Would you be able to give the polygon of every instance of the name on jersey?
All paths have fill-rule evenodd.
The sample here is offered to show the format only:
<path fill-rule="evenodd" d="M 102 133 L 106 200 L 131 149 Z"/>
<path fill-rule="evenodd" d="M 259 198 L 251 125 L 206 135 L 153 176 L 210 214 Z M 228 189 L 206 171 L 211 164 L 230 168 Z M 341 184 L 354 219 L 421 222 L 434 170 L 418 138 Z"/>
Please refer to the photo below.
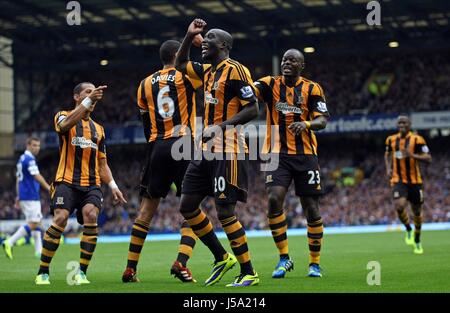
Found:
<path fill-rule="evenodd" d="M 87 139 L 84 137 L 73 137 L 71 143 L 72 145 L 77 146 L 78 146 L 83 149 L 86 148 L 88 148 L 97 149 L 98 147 L 96 143 L 92 142 L 92 140 L 88 139 Z"/>
<path fill-rule="evenodd" d="M 292 113 L 297 114 L 303 114 L 303 109 L 299 107 L 291 105 L 285 102 L 277 102 L 275 106 L 276 110 L 284 114 Z"/>
<path fill-rule="evenodd" d="M 152 78 L 151 83 L 154 84 L 160 81 L 167 81 L 174 82 L 175 80 L 175 75 L 165 74 L 163 74 Z"/>
<path fill-rule="evenodd" d="M 206 102 L 211 104 L 216 105 L 220 102 L 219 101 L 218 99 L 213 97 L 208 91 L 205 91 L 205 100 Z"/>

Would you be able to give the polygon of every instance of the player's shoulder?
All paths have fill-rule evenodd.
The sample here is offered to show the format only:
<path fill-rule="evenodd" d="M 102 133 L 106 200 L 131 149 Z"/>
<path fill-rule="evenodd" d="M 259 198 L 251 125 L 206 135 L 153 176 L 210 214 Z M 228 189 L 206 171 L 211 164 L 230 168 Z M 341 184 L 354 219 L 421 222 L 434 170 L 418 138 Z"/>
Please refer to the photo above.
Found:
<path fill-rule="evenodd" d="M 226 66 L 230 68 L 231 68 L 230 79 L 235 79 L 247 81 L 248 81 L 249 76 L 251 79 L 251 75 L 249 69 L 238 61 L 231 59 L 227 59 L 226 62 Z"/>
<path fill-rule="evenodd" d="M 33 154 L 27 150 L 21 155 L 20 160 L 23 164 L 24 163 L 34 160 L 35 160 L 35 158 Z"/>
<path fill-rule="evenodd" d="M 60 111 L 59 111 L 55 114 L 54 119 L 55 123 L 58 124 L 67 117 L 70 112 L 71 111 L 62 110 Z"/>
<path fill-rule="evenodd" d="M 58 111 L 55 115 L 55 117 L 58 117 L 63 115 L 66 116 L 71 112 L 66 110 L 60 110 L 62 111 Z"/>
<path fill-rule="evenodd" d="M 91 120 L 95 126 L 99 127 L 100 129 L 104 130 L 104 128 L 100 123 L 96 121 L 91 118 Z"/>
<path fill-rule="evenodd" d="M 301 75 L 301 79 L 303 83 L 308 85 L 313 91 L 316 90 L 320 90 L 318 91 L 322 92 L 322 88 L 320 84 L 317 82 L 302 76 Z"/>
<path fill-rule="evenodd" d="M 265 76 L 258 79 L 255 83 L 255 84 L 259 83 L 263 83 L 270 86 L 271 82 L 275 81 L 276 78 L 272 76 L 268 75 L 269 76 Z"/>
<path fill-rule="evenodd" d="M 417 140 L 419 142 L 425 142 L 425 140 L 423 136 L 419 134 L 420 133 L 413 132 L 411 136 Z"/>
<path fill-rule="evenodd" d="M 393 133 L 395 134 L 388 135 L 386 139 L 386 142 L 394 140 L 399 136 L 399 133 Z"/>

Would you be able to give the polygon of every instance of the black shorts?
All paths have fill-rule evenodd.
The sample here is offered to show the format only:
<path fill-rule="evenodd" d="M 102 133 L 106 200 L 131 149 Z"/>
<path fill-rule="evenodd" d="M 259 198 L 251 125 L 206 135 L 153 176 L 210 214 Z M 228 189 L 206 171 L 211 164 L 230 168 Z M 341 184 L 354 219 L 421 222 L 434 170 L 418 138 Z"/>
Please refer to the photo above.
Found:
<path fill-rule="evenodd" d="M 393 198 L 396 199 L 404 197 L 405 198 L 413 204 L 420 205 L 418 204 L 423 204 L 424 200 L 423 191 L 423 186 L 420 184 L 411 184 L 397 183 L 393 185 Z"/>
<path fill-rule="evenodd" d="M 53 183 L 51 192 L 50 209 L 52 215 L 55 209 L 65 209 L 72 213 L 76 210 L 77 221 L 83 225 L 84 223 L 82 213 L 82 208 L 88 204 L 92 204 L 100 210 L 102 209 L 103 194 L 99 186 L 84 187 L 71 185 L 64 183 Z"/>
<path fill-rule="evenodd" d="M 176 184 L 177 192 L 177 196 L 181 196 L 181 184 L 190 161 L 188 160 L 174 160 L 171 153 L 173 143 L 179 138 L 170 138 L 172 139 L 158 140 L 154 141 L 147 144 L 147 155 L 146 162 L 142 171 L 140 187 L 140 196 L 148 198 L 165 198 L 170 190 L 172 183 Z"/>
<path fill-rule="evenodd" d="M 295 155 L 279 154 L 279 165 L 274 171 L 266 171 L 266 187 L 277 186 L 282 186 L 288 189 L 293 179 L 294 180 L 295 186 L 295 192 L 298 197 L 307 196 L 317 196 L 323 194 L 320 175 L 320 169 L 317 156 L 313 155 Z"/>
<path fill-rule="evenodd" d="M 248 155 L 246 155 L 244 160 L 225 160 L 225 156 L 223 160 L 208 160 L 204 159 L 191 161 L 188 167 L 182 186 L 182 194 L 194 194 L 214 197 L 216 203 L 225 204 L 234 204 L 238 201 L 245 203 L 247 199 L 248 181 Z"/>

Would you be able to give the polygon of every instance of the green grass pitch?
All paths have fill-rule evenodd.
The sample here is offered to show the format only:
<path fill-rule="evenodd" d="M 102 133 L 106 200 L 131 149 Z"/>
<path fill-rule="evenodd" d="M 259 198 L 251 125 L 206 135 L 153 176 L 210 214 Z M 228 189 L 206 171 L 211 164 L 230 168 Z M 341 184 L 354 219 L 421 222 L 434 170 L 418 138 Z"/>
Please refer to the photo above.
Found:
<path fill-rule="evenodd" d="M 276 249 L 271 238 L 249 238 L 249 246 L 254 265 L 260 276 L 260 285 L 249 288 L 226 288 L 225 284 L 231 282 L 238 273 L 238 265 L 234 268 L 217 284 L 211 287 L 204 287 L 202 283 L 207 277 L 211 268 L 212 256 L 199 240 L 189 265 L 199 283 L 193 284 L 184 284 L 169 275 L 169 269 L 176 256 L 178 243 L 174 241 L 146 242 L 138 269 L 141 283 L 125 284 L 121 283 L 121 275 L 126 262 L 128 244 L 98 244 L 87 275 L 92 284 L 80 286 L 71 286 L 66 283 L 66 276 L 69 271 L 65 268 L 69 261 L 78 261 L 79 245 L 61 245 L 51 265 L 51 286 L 35 286 L 34 281 L 39 261 L 34 258 L 32 246 L 15 247 L 14 252 L 14 261 L 9 261 L 4 255 L 0 255 L 0 292 L 155 292 L 162 293 L 241 292 L 281 292 L 288 293 L 333 292 L 450 292 L 450 281 L 448 275 L 450 271 L 450 231 L 431 231 L 422 233 L 424 251 L 424 255 L 414 255 L 411 247 L 404 245 L 404 233 L 396 232 L 367 234 L 325 235 L 321 262 L 324 269 L 324 277 L 317 279 L 306 277 L 308 257 L 306 238 L 302 236 L 289 236 L 290 254 L 295 263 L 295 270 L 288 273 L 285 279 L 275 280 L 270 277 L 278 258 Z M 369 286 L 367 282 L 368 269 L 366 264 L 370 261 L 378 261 L 381 266 L 381 285 Z M 224 247 L 228 247 L 228 243 L 224 241 Z"/>

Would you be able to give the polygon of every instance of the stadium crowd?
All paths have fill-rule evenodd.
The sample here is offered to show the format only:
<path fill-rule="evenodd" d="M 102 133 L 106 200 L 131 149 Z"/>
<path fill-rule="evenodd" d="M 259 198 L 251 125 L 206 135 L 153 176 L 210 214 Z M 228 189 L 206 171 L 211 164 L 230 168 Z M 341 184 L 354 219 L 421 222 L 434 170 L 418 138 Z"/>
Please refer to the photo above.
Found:
<path fill-rule="evenodd" d="M 321 165 L 323 185 L 327 194 L 321 199 L 321 213 L 326 226 L 384 224 L 399 223 L 393 206 L 391 192 L 385 173 L 382 154 L 358 158 L 352 155 L 324 151 L 319 159 Z M 141 160 L 138 153 L 121 154 L 112 152 L 110 160 L 112 170 L 116 179 L 129 202 L 125 205 L 114 205 L 110 193 L 104 188 L 104 206 L 99 218 L 102 233 L 117 234 L 129 233 L 138 209 L 140 200 L 137 187 L 141 170 Z M 425 178 L 425 197 L 424 222 L 450 221 L 450 159 L 448 154 L 435 154 L 431 165 L 422 167 L 422 173 Z M 267 196 L 264 185 L 264 175 L 257 162 L 252 162 L 247 204 L 238 204 L 237 212 L 241 221 L 247 229 L 268 229 L 266 216 L 267 204 Z M 152 223 L 151 232 L 177 232 L 183 218 L 178 211 L 178 199 L 172 191 L 166 199 L 162 200 L 158 211 Z M 285 204 L 289 227 L 305 227 L 306 222 L 301 205 L 291 185 Z M 13 186 L 0 190 L 0 219 L 22 219 L 20 210 L 14 207 L 15 192 Z M 213 198 L 208 198 L 201 204 L 217 228 L 220 225 L 213 209 Z M 41 165 L 41 172 L 49 181 L 54 175 L 56 162 L 52 161 Z M 42 199 L 44 216 L 49 216 L 49 195 L 43 195 Z M 344 177 L 347 170 L 354 173 L 349 180 Z"/>
<path fill-rule="evenodd" d="M 423 57 L 416 55 L 379 56 L 375 59 L 368 57 L 346 57 L 318 58 L 306 54 L 306 68 L 304 76 L 321 84 L 325 92 L 333 116 L 355 113 L 388 113 L 408 111 L 446 110 L 450 110 L 450 97 L 447 91 L 450 90 L 450 55 L 437 53 Z M 103 69 L 97 72 L 86 74 L 67 74 L 67 77 L 53 80 L 46 89 L 43 97 L 38 98 L 41 103 L 36 110 L 30 112 L 30 117 L 18 123 L 18 130 L 28 132 L 39 130 L 50 130 L 52 125 L 49 121 L 49 116 L 53 116 L 59 110 L 73 108 L 72 94 L 73 82 L 90 80 L 96 84 L 107 84 L 108 88 L 99 109 L 95 113 L 96 120 L 106 126 L 123 126 L 126 122 L 139 120 L 139 116 L 136 107 L 136 91 L 138 83 L 148 74 L 159 69 L 159 64 L 154 64 L 146 70 L 128 71 Z M 270 68 L 248 65 L 255 80 L 271 73 Z M 385 79 L 378 88 L 371 83 L 378 81 L 380 77 Z M 261 118 L 264 118 L 264 110 L 261 110 Z"/>

